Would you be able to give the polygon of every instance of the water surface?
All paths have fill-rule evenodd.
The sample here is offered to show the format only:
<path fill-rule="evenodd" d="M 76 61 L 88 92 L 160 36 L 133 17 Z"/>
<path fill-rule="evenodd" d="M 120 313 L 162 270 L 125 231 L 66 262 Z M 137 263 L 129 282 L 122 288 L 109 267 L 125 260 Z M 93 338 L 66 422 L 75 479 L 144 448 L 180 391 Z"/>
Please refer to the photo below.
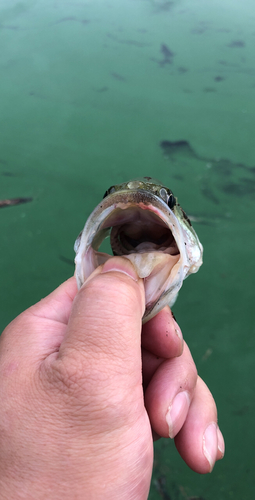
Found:
<path fill-rule="evenodd" d="M 255 13 L 253 0 L 137 0 L 7 0 L 0 5 L 0 107 L 1 146 L 0 155 L 0 199 L 32 197 L 29 203 L 4 208 L 0 210 L 1 329 L 21 311 L 44 296 L 73 273 L 73 243 L 87 217 L 109 186 L 137 176 L 147 175 L 158 178 L 173 190 L 185 210 L 190 216 L 204 246 L 204 265 L 197 275 L 185 282 L 174 310 L 197 364 L 199 372 L 211 389 L 218 405 L 220 426 L 226 438 L 226 455 L 209 476 L 199 476 L 188 469 L 169 440 L 157 442 L 155 448 L 155 464 L 150 500 L 229 500 L 250 500 L 254 493 L 254 362 L 254 220 L 255 174 L 254 140 L 255 118 Z"/>

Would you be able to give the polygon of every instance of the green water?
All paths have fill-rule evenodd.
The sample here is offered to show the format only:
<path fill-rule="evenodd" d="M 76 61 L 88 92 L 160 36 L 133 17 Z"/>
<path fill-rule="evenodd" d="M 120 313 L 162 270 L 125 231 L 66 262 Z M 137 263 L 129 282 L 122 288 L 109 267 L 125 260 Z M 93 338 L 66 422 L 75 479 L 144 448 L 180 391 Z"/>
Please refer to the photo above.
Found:
<path fill-rule="evenodd" d="M 209 476 L 200 476 L 190 471 L 177 453 L 172 442 L 165 440 L 155 443 L 155 466 L 150 499 L 181 500 L 246 500 L 254 498 L 255 397 L 254 390 L 254 227 L 255 167 L 254 142 L 255 118 L 255 0 L 76 0 L 4 0 L 0 4 L 0 198 L 32 197 L 34 201 L 0 210 L 1 329 L 21 311 L 44 296 L 73 273 L 73 243 L 87 217 L 109 186 L 139 176 L 147 175 L 158 178 L 172 189 L 183 207 L 195 219 L 194 226 L 204 246 L 204 265 L 198 274 L 185 282 L 174 311 L 195 359 L 200 374 L 209 386 L 217 402 L 220 426 L 226 441 L 226 455 Z M 186 141 L 186 147 L 160 147 L 162 141 L 181 141 Z M 162 44 L 171 52 L 168 58 L 162 53 Z"/>

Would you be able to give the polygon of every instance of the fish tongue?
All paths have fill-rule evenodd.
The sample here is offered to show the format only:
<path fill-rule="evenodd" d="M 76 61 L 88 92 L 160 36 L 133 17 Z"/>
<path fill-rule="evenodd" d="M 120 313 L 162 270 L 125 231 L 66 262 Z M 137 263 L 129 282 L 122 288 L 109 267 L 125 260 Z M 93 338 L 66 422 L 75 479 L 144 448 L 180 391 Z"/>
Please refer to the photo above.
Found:
<path fill-rule="evenodd" d="M 165 290 L 165 284 L 169 277 L 172 269 L 179 259 L 181 255 L 174 255 L 174 256 L 157 251 L 158 252 L 141 253 L 125 255 L 133 264 L 140 278 L 144 278 L 146 305 L 155 302 Z"/>
<path fill-rule="evenodd" d="M 160 268 L 166 266 L 171 256 L 162 252 L 157 251 L 157 252 L 133 253 L 126 255 L 125 254 L 125 258 L 129 259 L 132 263 L 136 270 L 140 278 L 146 278 L 151 275 L 151 274 L 155 268 L 160 266 Z"/>
<path fill-rule="evenodd" d="M 132 263 L 135 268 L 137 273 L 140 278 L 146 278 L 151 275 L 154 269 L 157 274 L 161 268 L 166 267 L 166 272 L 169 272 L 169 264 L 171 269 L 176 261 L 176 257 L 178 261 L 179 256 L 174 256 L 158 251 L 153 252 L 135 253 L 122 255 L 122 257 L 129 259 Z M 105 253 L 99 252 L 95 252 L 88 250 L 86 257 L 86 270 L 85 275 L 88 276 L 92 271 L 93 273 L 94 268 L 105 263 L 109 259 L 113 257 Z M 96 255 L 96 262 L 94 260 Z"/>

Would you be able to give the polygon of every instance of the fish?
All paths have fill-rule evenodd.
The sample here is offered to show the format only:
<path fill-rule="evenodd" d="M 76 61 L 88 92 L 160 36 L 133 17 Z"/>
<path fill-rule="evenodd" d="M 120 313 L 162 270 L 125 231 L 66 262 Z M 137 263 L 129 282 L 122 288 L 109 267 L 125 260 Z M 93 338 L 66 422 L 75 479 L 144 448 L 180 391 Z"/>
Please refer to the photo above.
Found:
<path fill-rule="evenodd" d="M 131 261 L 139 276 L 144 281 L 146 306 L 142 322 L 146 322 L 154 316 L 166 305 L 173 306 L 185 278 L 191 274 L 197 272 L 202 264 L 203 248 L 189 219 L 171 190 L 159 181 L 149 177 L 143 177 L 112 186 L 107 190 L 102 200 L 89 216 L 83 229 L 76 240 L 74 245 L 75 257 L 75 275 L 79 289 L 94 270 L 114 256 L 121 256 Z M 99 250 L 102 244 L 106 238 L 110 238 L 112 255 Z"/>
<path fill-rule="evenodd" d="M 174 52 L 165 44 L 161 44 L 160 51 L 163 56 L 163 59 L 159 61 L 158 62 L 160 66 L 164 66 L 167 64 L 172 64 L 173 62 Z"/>
<path fill-rule="evenodd" d="M 16 198 L 0 200 L 0 208 L 2 208 L 8 206 L 16 205 L 29 202 L 33 200 L 34 199 L 30 197 L 28 198 Z"/>

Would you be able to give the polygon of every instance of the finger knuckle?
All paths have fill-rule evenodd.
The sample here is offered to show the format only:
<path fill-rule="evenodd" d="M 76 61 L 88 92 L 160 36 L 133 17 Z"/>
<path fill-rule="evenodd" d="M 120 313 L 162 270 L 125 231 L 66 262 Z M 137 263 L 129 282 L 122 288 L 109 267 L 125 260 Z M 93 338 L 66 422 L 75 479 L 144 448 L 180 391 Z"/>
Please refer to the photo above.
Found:
<path fill-rule="evenodd" d="M 50 384 L 50 386 L 55 388 L 62 394 L 73 395 L 77 395 L 81 392 L 82 388 L 82 381 L 84 377 L 84 368 L 79 357 L 75 357 L 69 356 L 68 359 L 65 357 L 56 359 L 51 365 L 50 369 L 48 372 L 48 381 Z"/>

